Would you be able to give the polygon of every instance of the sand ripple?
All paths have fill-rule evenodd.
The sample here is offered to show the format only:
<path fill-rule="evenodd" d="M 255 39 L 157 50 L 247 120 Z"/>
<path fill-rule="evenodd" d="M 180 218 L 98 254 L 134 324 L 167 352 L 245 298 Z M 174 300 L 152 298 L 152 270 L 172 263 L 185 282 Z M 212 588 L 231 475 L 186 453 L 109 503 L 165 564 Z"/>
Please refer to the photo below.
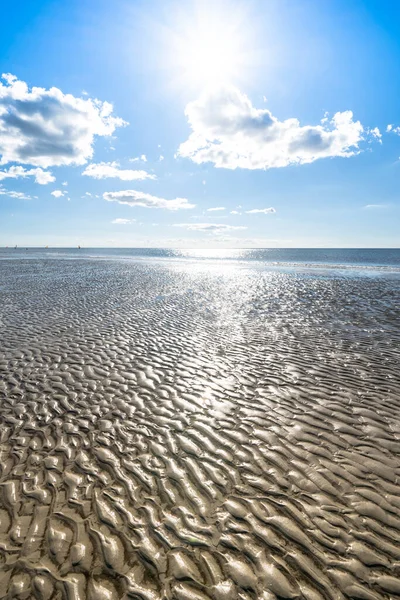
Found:
<path fill-rule="evenodd" d="M 400 378 L 398 372 L 400 340 L 399 282 L 382 279 L 309 276 L 230 267 L 228 272 L 180 266 L 154 266 L 102 261 L 21 261 L 0 262 L 0 598 L 75 599 L 108 600 L 121 599 L 234 600 L 300 598 L 310 600 L 352 598 L 370 600 L 400 596 Z"/>

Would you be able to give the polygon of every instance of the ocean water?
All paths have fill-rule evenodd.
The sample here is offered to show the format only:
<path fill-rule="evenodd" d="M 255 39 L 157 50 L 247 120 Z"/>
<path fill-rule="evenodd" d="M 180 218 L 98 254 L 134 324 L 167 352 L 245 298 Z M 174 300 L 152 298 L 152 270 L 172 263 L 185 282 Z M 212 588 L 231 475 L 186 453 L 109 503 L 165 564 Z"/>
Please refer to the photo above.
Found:
<path fill-rule="evenodd" d="M 347 269 L 353 268 L 390 271 L 395 272 L 400 270 L 400 249 L 298 249 L 294 248 L 246 249 L 183 249 L 161 248 L 16 248 L 0 248 L 0 260 L 13 258 L 30 259 L 63 259 L 103 258 L 114 259 L 186 261 L 219 261 L 256 262 L 266 266 L 298 267 L 335 268 Z"/>
<path fill-rule="evenodd" d="M 230 251 L 2 249 L 0 263 L 0 590 L 5 598 L 68 598 L 98 600 L 137 598 L 148 600 L 275 600 L 279 598 L 388 600 L 400 595 L 400 375 L 400 303 L 399 250 L 246 250 Z"/>

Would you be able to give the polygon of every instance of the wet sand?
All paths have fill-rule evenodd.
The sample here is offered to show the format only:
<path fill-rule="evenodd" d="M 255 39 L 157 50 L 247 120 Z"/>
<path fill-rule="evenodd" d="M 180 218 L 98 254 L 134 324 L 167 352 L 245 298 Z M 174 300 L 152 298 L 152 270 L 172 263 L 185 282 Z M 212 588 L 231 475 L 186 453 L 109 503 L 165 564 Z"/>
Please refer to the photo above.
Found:
<path fill-rule="evenodd" d="M 255 267 L 154 264 L 101 260 L 0 260 L 0 598 L 79 599 L 272 600 L 276 598 L 337 599 L 388 599 L 400 596 L 400 279 L 325 275 L 262 270 Z"/>

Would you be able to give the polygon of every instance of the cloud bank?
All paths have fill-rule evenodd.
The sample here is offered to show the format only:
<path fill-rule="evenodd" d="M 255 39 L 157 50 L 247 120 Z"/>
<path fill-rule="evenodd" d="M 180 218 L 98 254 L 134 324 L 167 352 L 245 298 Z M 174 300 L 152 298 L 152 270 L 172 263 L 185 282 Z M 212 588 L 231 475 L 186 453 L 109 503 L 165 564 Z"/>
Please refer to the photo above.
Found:
<path fill-rule="evenodd" d="M 300 125 L 299 119 L 293 118 L 282 121 L 273 116 L 269 110 L 255 108 L 247 96 L 234 86 L 225 86 L 218 89 L 208 90 L 197 100 L 186 105 L 185 113 L 192 130 L 188 140 L 181 144 L 178 151 L 178 156 L 189 158 L 197 164 L 212 163 L 219 168 L 267 169 L 299 164 L 311 163 L 321 158 L 334 157 L 350 157 L 359 152 L 359 144 L 367 133 L 359 121 L 354 121 L 352 111 L 337 112 L 329 122 L 327 118 L 322 119 L 319 125 Z"/>
<path fill-rule="evenodd" d="M 110 192 L 103 193 L 103 198 L 108 201 L 131 206 L 136 206 L 148 208 L 160 208 L 174 211 L 184 209 L 190 209 L 195 207 L 195 204 L 190 204 L 186 198 L 177 198 L 169 200 L 151 195 L 143 192 L 132 190 L 124 190 L 126 191 Z"/>
<path fill-rule="evenodd" d="M 84 99 L 65 94 L 57 88 L 46 89 L 38 87 L 28 88 L 27 84 L 9 73 L 1 76 L 5 83 L 0 83 L 0 164 L 15 162 L 41 167 L 74 165 L 82 165 L 92 157 L 95 136 L 111 136 L 116 128 L 126 124 L 123 120 L 112 115 L 113 107 L 110 103 L 94 99 Z"/>
<path fill-rule="evenodd" d="M 96 179 L 113 178 L 118 178 L 124 181 L 152 179 L 156 179 L 155 175 L 150 174 L 143 170 L 121 169 L 118 162 L 114 161 L 109 163 L 103 162 L 96 164 L 89 164 L 83 172 L 82 175 L 88 176 Z"/>

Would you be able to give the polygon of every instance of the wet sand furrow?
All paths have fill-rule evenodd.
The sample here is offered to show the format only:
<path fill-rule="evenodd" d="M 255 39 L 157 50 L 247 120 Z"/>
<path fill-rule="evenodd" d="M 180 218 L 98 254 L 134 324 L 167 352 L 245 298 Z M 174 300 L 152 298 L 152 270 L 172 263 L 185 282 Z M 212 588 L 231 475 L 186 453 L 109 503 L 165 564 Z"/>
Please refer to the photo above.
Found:
<path fill-rule="evenodd" d="M 127 263 L 65 260 L 30 265 L 12 261 L 0 265 L 3 277 L 0 329 L 0 597 L 54 599 L 229 599 L 318 598 L 393 598 L 400 594 L 400 379 L 397 373 L 400 342 L 399 282 L 391 279 L 321 278 L 239 268 L 228 273 Z"/>

